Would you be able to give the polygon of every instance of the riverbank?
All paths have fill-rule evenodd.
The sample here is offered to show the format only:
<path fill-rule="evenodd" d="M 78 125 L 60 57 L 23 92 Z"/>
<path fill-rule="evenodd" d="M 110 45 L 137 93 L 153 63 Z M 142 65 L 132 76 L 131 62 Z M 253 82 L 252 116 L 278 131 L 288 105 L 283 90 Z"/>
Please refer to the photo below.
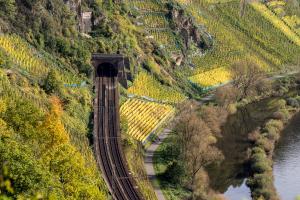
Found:
<path fill-rule="evenodd" d="M 273 168 L 274 184 L 278 194 L 280 198 L 284 200 L 287 199 L 300 200 L 300 189 L 299 191 L 300 181 L 299 175 L 300 173 L 300 164 L 299 166 L 300 158 L 300 122 L 300 112 L 294 116 L 287 125 L 282 132 L 281 137 L 275 149 L 273 159 L 274 165 L 273 163 Z"/>
<path fill-rule="evenodd" d="M 255 199 L 266 199 L 264 200 L 273 199 L 279 199 L 279 197 L 274 186 L 273 167 L 273 156 L 276 143 L 278 142 L 281 136 L 282 131 L 289 121 L 293 115 L 299 111 L 299 108 L 295 108 L 289 105 L 287 105 L 285 99 L 280 99 L 271 102 L 276 108 L 273 113 L 272 117 L 264 124 L 253 132 L 249 133 L 249 140 L 252 144 L 250 151 L 250 163 L 251 175 L 248 179 L 247 184 L 251 189 L 252 197 Z"/>
<path fill-rule="evenodd" d="M 243 198 L 251 199 L 251 194 L 254 199 L 278 199 L 274 185 L 274 181 L 272 173 L 272 168 L 273 164 L 272 157 L 275 146 L 280 137 L 280 133 L 294 114 L 300 110 L 296 107 L 300 104 L 298 92 L 288 92 L 290 89 L 294 91 L 295 85 L 295 80 L 288 78 L 284 78 L 279 80 L 272 88 L 262 95 L 258 96 L 250 96 L 250 99 L 245 99 L 234 104 L 227 104 L 226 109 L 229 115 L 224 123 L 216 127 L 220 129 L 219 134 L 213 134 L 217 141 L 214 145 L 224 155 L 224 160 L 220 159 L 215 160 L 210 166 L 200 168 L 199 177 L 201 183 L 200 194 L 203 199 L 210 199 L 213 197 L 217 199 L 222 199 L 227 198 L 231 200 L 237 200 Z M 171 169 L 179 171 L 183 169 L 173 164 L 180 160 L 180 155 L 176 153 L 176 142 L 178 135 L 172 133 L 163 143 L 158 149 L 155 155 L 155 168 L 156 172 L 159 176 L 161 188 L 167 199 L 177 200 L 191 197 L 192 191 L 188 184 L 183 184 L 179 181 L 174 183 L 170 180 L 167 172 Z M 203 119 L 207 126 L 212 118 L 205 116 Z M 220 107 L 213 103 L 208 103 L 215 108 Z M 239 191 L 234 189 L 240 187 Z M 247 186 L 250 186 L 250 190 Z"/>
<path fill-rule="evenodd" d="M 158 148 L 154 155 L 154 168 L 162 191 L 166 200 L 179 200 L 193 198 L 207 199 L 213 196 L 216 199 L 222 199 L 222 197 L 209 188 L 209 182 L 207 173 L 204 168 L 207 165 L 215 161 L 223 159 L 222 155 L 214 145 L 220 132 L 221 125 L 225 120 L 228 113 L 224 108 L 205 105 L 199 106 L 199 103 L 187 102 L 187 104 L 183 105 L 176 121 L 176 125 L 173 130 Z"/>

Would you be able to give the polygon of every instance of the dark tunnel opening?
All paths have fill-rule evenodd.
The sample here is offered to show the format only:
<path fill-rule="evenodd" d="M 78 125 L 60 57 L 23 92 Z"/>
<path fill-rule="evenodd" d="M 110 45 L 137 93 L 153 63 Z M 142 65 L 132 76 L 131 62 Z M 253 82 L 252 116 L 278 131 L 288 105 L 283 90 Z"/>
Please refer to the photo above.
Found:
<path fill-rule="evenodd" d="M 102 77 L 114 77 L 118 76 L 118 70 L 117 66 L 112 65 L 114 64 L 108 63 L 103 63 L 99 65 L 97 69 L 97 76 Z"/>

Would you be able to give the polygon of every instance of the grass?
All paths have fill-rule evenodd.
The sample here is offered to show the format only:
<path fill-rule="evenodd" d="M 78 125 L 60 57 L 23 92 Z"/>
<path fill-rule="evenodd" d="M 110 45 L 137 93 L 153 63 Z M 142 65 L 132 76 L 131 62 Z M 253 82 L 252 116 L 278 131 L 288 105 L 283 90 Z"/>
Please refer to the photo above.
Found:
<path fill-rule="evenodd" d="M 190 192 L 186 190 L 186 189 L 176 185 L 173 185 L 164 180 L 161 176 L 165 171 L 166 170 L 169 163 L 170 162 L 160 155 L 169 145 L 173 145 L 174 144 L 172 140 L 174 139 L 174 134 L 170 133 L 167 138 L 163 141 L 156 151 L 154 155 L 153 162 L 154 160 L 154 169 L 157 176 L 157 181 L 153 184 L 155 184 L 160 187 L 163 193 L 166 200 L 178 200 L 185 199 L 190 196 Z"/>
<path fill-rule="evenodd" d="M 139 145 L 138 144 L 134 144 L 125 148 L 125 154 L 127 162 L 129 166 L 129 168 L 133 175 L 136 179 L 137 184 L 140 189 L 141 193 L 142 191 L 143 197 L 147 200 L 157 200 L 156 195 L 152 186 L 150 182 L 147 178 L 144 178 L 147 176 L 146 171 L 144 166 L 144 162 L 142 152 Z"/>

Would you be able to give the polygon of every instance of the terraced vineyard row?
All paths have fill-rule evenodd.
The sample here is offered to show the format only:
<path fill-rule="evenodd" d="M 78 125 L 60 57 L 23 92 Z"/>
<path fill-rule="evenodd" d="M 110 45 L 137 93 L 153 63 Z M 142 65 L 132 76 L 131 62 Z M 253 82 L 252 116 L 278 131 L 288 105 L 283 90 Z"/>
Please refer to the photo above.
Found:
<path fill-rule="evenodd" d="M 266 4 L 269 9 L 273 12 L 280 18 L 294 31 L 300 36 L 300 17 L 296 15 L 292 15 L 290 16 L 286 15 L 285 9 L 286 3 L 287 2 L 279 0 L 277 1 L 271 1 L 267 3 Z"/>
<path fill-rule="evenodd" d="M 58 71 L 59 69 L 54 66 L 48 64 L 42 57 L 42 55 L 38 54 L 35 49 L 31 47 L 18 36 L 14 35 L 0 35 L 0 50 L 4 51 L 10 59 L 15 65 L 16 68 L 24 73 L 28 74 L 35 77 L 42 78 L 46 76 L 51 68 L 56 68 Z M 70 73 L 63 72 L 58 74 L 59 78 L 65 83 L 79 83 L 82 81 Z"/>
<path fill-rule="evenodd" d="M 149 135 L 163 123 L 173 115 L 175 110 L 172 106 L 153 102 L 148 102 L 137 99 L 129 99 L 121 106 L 120 110 L 121 116 L 126 118 L 128 123 L 128 134 L 137 140 L 142 141 L 140 142 L 145 142 Z"/>
<path fill-rule="evenodd" d="M 203 87 L 210 87 L 215 86 L 220 84 L 225 83 L 231 80 L 231 75 L 230 71 L 225 68 L 221 68 L 223 67 L 219 68 L 218 68 L 207 71 L 191 77 L 190 80 L 195 83 L 198 84 Z"/>
<path fill-rule="evenodd" d="M 291 29 L 288 25 L 272 12 L 267 6 L 263 4 L 258 2 L 255 2 L 251 4 L 254 9 L 261 13 L 261 15 L 271 22 L 274 26 L 275 27 L 282 31 L 289 39 L 290 40 L 299 46 L 300 46 L 300 38 L 295 31 Z M 289 19 L 291 18 L 287 18 L 285 19 Z M 291 23 L 290 21 L 289 23 Z"/>
<path fill-rule="evenodd" d="M 140 96 L 145 96 L 158 100 L 165 101 L 173 103 L 177 103 L 181 102 L 186 98 L 184 95 L 177 91 L 171 88 L 162 85 L 153 77 L 151 75 L 141 71 L 135 79 L 133 84 L 128 90 L 129 93 L 134 94 Z"/>
<path fill-rule="evenodd" d="M 162 6 L 155 1 L 151 0 L 145 0 L 139 1 L 141 0 L 129 0 L 129 2 L 130 6 L 140 11 L 158 12 L 164 12 L 165 10 Z"/>
<path fill-rule="evenodd" d="M 163 14 L 150 13 L 146 13 L 142 16 L 143 18 L 145 27 L 150 28 L 166 28 L 168 26 L 168 22 L 167 20 Z"/>
<path fill-rule="evenodd" d="M 173 48 L 177 49 L 180 48 L 176 46 L 176 41 L 174 35 L 171 30 L 165 29 L 160 29 L 162 30 L 155 29 L 151 29 L 147 31 L 149 32 L 149 34 L 159 43 L 163 45 L 167 48 Z"/>
<path fill-rule="evenodd" d="M 0 38 L 0 48 L 4 50 L 7 54 L 13 58 L 13 60 L 25 70 L 31 73 L 36 76 L 39 76 L 47 74 L 49 69 L 47 68 L 45 63 L 34 55 L 34 53 L 19 37 L 7 35 L 1 35 Z"/>
<path fill-rule="evenodd" d="M 164 48 L 170 50 L 171 52 L 175 52 L 179 51 L 179 47 L 176 43 L 176 38 L 169 25 L 169 23 L 166 17 L 165 16 L 167 12 L 167 10 L 164 6 L 164 1 L 160 2 L 152 0 L 147 0 L 139 1 L 135 0 L 133 1 L 127 1 L 130 7 L 140 12 L 141 25 L 144 26 L 145 31 L 148 33 L 148 38 L 152 38 L 154 40 Z"/>

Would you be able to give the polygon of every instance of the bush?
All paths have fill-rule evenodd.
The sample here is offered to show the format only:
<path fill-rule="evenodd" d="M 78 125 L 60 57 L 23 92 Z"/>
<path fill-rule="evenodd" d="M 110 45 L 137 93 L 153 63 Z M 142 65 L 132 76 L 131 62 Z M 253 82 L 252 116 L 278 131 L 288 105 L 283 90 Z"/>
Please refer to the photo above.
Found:
<path fill-rule="evenodd" d="M 14 15 L 16 10 L 15 1 L 16 0 L 0 0 L 0 16 L 3 17 L 8 17 L 12 18 Z"/>
<path fill-rule="evenodd" d="M 259 197 L 263 196 L 264 199 L 270 199 L 270 198 L 274 193 L 273 189 L 268 186 L 272 185 L 273 179 L 272 175 L 266 173 L 264 174 L 255 174 L 254 177 L 251 178 L 247 180 L 247 185 L 251 188 L 253 188 L 253 192 L 252 194 L 254 199 L 258 199 Z"/>
<path fill-rule="evenodd" d="M 278 141 L 280 137 L 280 134 L 276 131 L 274 131 L 270 132 L 270 131 L 266 133 L 266 135 L 269 140 Z"/>
<path fill-rule="evenodd" d="M 171 183 L 176 185 L 181 183 L 184 175 L 184 166 L 178 162 L 176 161 L 173 162 L 173 163 L 168 166 L 164 174 L 163 175 L 166 181 L 167 180 Z"/>
<path fill-rule="evenodd" d="M 278 120 L 271 120 L 267 122 L 265 126 L 265 128 L 268 132 L 273 128 L 275 128 L 277 132 L 281 131 L 283 129 L 283 125 L 284 126 L 282 121 Z"/>
<path fill-rule="evenodd" d="M 265 153 L 264 153 L 258 152 L 260 153 L 256 153 L 251 156 L 251 160 L 252 164 L 251 167 L 255 174 L 256 173 L 261 173 L 271 170 L 271 167 L 267 157 Z"/>
<path fill-rule="evenodd" d="M 300 106 L 300 105 L 299 101 L 295 98 L 288 98 L 287 101 L 287 105 L 297 108 L 299 108 Z"/>
<path fill-rule="evenodd" d="M 256 141 L 256 145 L 260 147 L 261 148 L 262 148 L 267 152 L 272 152 L 274 148 L 274 144 L 273 141 L 268 139 L 264 137 L 260 138 L 260 139 Z"/>
<path fill-rule="evenodd" d="M 58 77 L 58 75 L 56 71 L 51 69 L 46 78 L 44 82 L 43 88 L 47 94 L 56 94 L 60 95 L 62 92 L 62 88 L 61 86 L 62 84 Z"/>

